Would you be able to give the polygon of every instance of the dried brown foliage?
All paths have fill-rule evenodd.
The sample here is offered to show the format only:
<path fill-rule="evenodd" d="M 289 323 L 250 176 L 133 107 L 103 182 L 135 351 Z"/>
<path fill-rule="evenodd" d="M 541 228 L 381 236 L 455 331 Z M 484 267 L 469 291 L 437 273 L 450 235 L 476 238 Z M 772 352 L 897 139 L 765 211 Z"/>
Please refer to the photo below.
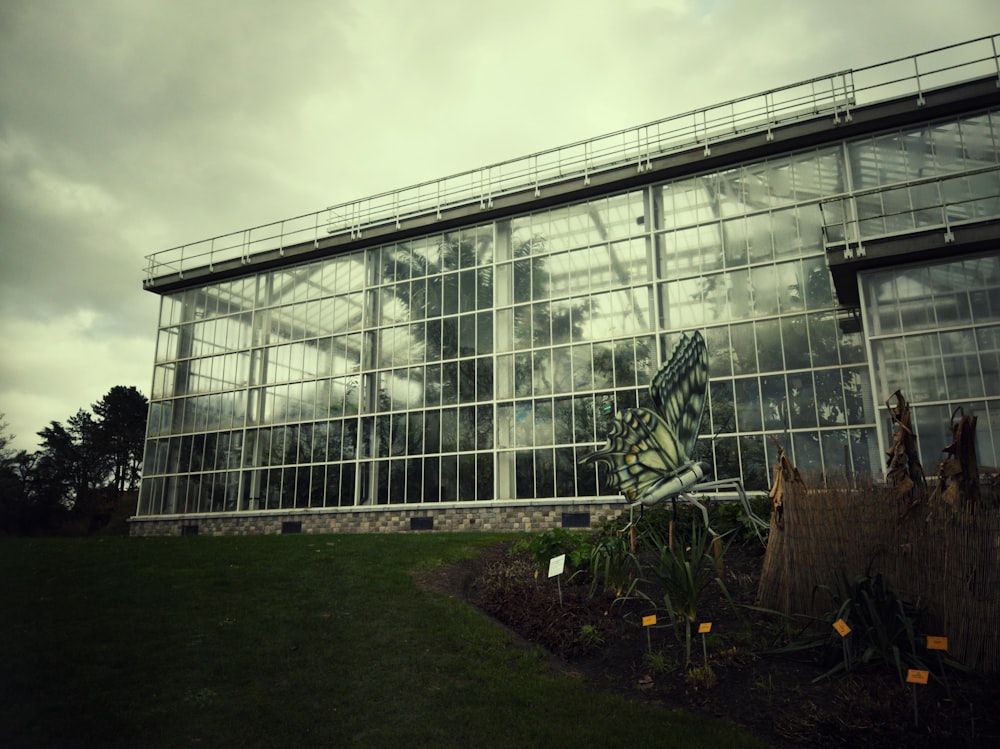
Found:
<path fill-rule="evenodd" d="M 938 468 L 938 483 L 930 497 L 935 500 L 943 500 L 955 511 L 959 510 L 963 501 L 973 504 L 979 504 L 981 497 L 979 482 L 979 472 L 975 450 L 975 431 L 978 417 L 965 414 L 960 406 L 952 414 L 951 420 L 952 442 L 943 449 L 950 457 L 940 462 Z"/>

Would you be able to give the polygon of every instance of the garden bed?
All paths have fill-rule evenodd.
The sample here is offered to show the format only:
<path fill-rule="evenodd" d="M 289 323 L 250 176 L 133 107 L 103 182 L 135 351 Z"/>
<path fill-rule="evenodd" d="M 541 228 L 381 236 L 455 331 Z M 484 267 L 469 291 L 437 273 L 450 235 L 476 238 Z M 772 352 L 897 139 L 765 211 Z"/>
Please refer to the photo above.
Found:
<path fill-rule="evenodd" d="M 762 547 L 750 541 L 728 548 L 721 573 L 728 596 L 715 583 L 707 586 L 698 602 L 697 623 L 711 622 L 711 632 L 693 636 L 688 665 L 683 627 L 675 631 L 662 609 L 656 612 L 648 600 L 634 596 L 622 600 L 599 590 L 593 596 L 587 575 L 550 579 L 528 552 L 507 543 L 488 548 L 479 557 L 422 574 L 422 582 L 431 588 L 466 599 L 507 627 L 527 645 L 543 648 L 556 668 L 598 689 L 620 692 L 634 699 L 728 719 L 778 747 L 854 746 L 863 741 L 868 748 L 961 746 L 992 747 L 1000 745 L 1000 679 L 950 672 L 946 681 L 932 677 L 929 685 L 916 687 L 916 713 L 913 685 L 901 684 L 896 669 L 878 668 L 821 678 L 836 662 L 809 655 L 778 655 L 771 652 L 787 644 L 795 629 L 787 619 L 753 610 L 763 557 Z M 642 627 L 643 616 L 658 613 L 657 626 Z"/>

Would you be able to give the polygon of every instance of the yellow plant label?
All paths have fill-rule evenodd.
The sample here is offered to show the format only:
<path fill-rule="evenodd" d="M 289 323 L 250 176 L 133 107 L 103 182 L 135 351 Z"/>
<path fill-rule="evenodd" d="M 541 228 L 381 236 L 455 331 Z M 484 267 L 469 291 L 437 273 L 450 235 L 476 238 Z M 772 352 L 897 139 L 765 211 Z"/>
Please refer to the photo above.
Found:
<path fill-rule="evenodd" d="M 839 619 L 833 623 L 833 627 L 838 633 L 842 637 L 846 637 L 851 631 L 851 629 L 843 619 Z"/>
<path fill-rule="evenodd" d="M 925 670 L 921 670 L 909 669 L 907 672 L 907 683 L 920 684 L 926 685 L 928 681 L 929 672 Z"/>
<path fill-rule="evenodd" d="M 927 636 L 927 650 L 939 650 L 948 651 L 948 638 L 944 636 Z"/>
<path fill-rule="evenodd" d="M 654 613 L 654 615 L 650 615 L 642 617 L 642 627 L 654 626 L 657 622 L 657 617 Z"/>
<path fill-rule="evenodd" d="M 701 634 L 710 633 L 712 626 L 712 622 L 703 622 L 699 624 L 698 633 Z"/>

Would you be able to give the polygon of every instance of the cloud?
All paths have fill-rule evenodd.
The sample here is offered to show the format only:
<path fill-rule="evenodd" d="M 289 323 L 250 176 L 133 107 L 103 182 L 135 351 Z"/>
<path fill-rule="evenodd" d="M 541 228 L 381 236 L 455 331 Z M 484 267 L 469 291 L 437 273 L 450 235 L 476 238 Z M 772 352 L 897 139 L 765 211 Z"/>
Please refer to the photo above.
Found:
<path fill-rule="evenodd" d="M 0 411 L 29 439 L 51 419 L 63 419 L 119 383 L 142 386 L 149 380 L 158 298 L 141 289 L 145 254 L 547 149 L 852 66 L 860 66 L 974 37 L 999 26 L 1000 6 L 988 0 L 958 0 L 938 8 L 905 1 L 806 3 L 789 0 L 518 0 L 472 3 L 455 0 L 299 0 L 295 3 L 113 0 L 53 0 L 0 4 Z"/>
<path fill-rule="evenodd" d="M 15 446 L 19 449 L 33 450 L 37 444 L 36 433 L 52 420 L 64 421 L 81 408 L 88 408 L 116 384 L 134 385 L 148 395 L 151 379 L 154 339 L 150 334 L 109 334 L 101 328 L 101 315 L 93 310 L 82 309 L 44 321 L 19 318 L 0 317 L 0 335 L 9 354 L 0 359 L 0 412 L 5 412 L 10 431 L 16 435 Z"/>

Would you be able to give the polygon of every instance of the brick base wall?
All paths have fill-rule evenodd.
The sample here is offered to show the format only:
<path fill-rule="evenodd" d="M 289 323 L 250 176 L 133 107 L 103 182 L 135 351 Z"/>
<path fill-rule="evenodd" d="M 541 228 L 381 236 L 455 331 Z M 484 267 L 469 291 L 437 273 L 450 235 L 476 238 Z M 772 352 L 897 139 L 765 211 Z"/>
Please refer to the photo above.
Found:
<path fill-rule="evenodd" d="M 322 510 L 298 510 L 258 513 L 188 515 L 164 517 L 134 517 L 129 520 L 131 536 L 175 536 L 192 534 L 220 536 L 294 533 L 315 534 L 338 533 L 377 533 L 433 531 L 458 532 L 538 532 L 557 527 L 576 528 L 595 527 L 627 510 L 624 499 L 616 502 L 588 503 L 543 503 L 477 504 L 412 508 L 389 507 L 383 508 L 353 508 Z"/>

